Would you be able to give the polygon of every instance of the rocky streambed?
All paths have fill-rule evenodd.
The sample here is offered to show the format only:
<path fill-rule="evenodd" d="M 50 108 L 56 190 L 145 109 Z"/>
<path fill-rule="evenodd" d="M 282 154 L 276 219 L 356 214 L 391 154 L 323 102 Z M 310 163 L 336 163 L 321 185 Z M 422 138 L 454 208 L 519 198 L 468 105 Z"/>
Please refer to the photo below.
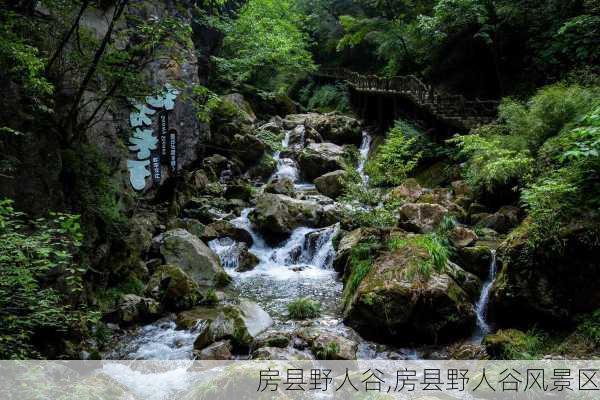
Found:
<path fill-rule="evenodd" d="M 485 315 L 495 264 L 489 244 L 482 246 L 475 232 L 461 225 L 455 227 L 451 237 L 465 268 L 451 261 L 446 269 L 417 284 L 404 271 L 430 257 L 413 243 L 440 224 L 446 214 L 466 220 L 469 190 L 458 182 L 450 189 L 427 189 L 410 180 L 388 194 L 404 201 L 398 210 L 398 229 L 361 228 L 353 230 L 344 205 L 335 200 L 342 194 L 344 166 L 353 162 L 365 186 L 369 178 L 363 171 L 373 139 L 357 120 L 342 115 L 294 114 L 254 127 L 259 132 L 268 132 L 278 140 L 270 145 L 272 157 L 260 156 L 260 174 L 252 166 L 239 179 L 240 165 L 233 159 L 218 154 L 205 158 L 202 169 L 187 176 L 188 185 L 202 187 L 203 196 L 192 196 L 184 192 L 167 206 L 179 205 L 178 217 L 169 220 L 163 232 L 153 238 L 147 252 L 152 274 L 146 289 L 148 298 L 131 295 L 121 300 L 117 312 L 119 320 L 132 323 L 121 332 L 115 348 L 103 357 L 123 359 L 215 359 L 248 358 L 258 359 L 367 358 L 406 359 L 421 357 L 444 358 L 457 356 L 477 357 L 482 350 L 477 346 L 489 328 Z M 380 252 L 356 285 L 352 281 L 357 273 L 349 261 L 351 250 L 365 241 L 379 247 L 397 237 L 406 243 L 401 249 Z M 300 298 L 309 298 L 320 305 L 320 317 L 298 321 L 289 318 L 287 305 Z"/>

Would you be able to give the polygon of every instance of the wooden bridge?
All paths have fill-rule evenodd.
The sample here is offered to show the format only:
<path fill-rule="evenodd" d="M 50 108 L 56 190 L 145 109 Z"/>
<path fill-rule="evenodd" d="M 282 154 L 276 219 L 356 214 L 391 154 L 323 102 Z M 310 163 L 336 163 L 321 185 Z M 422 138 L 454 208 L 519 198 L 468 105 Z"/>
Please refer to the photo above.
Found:
<path fill-rule="evenodd" d="M 416 106 L 442 122 L 452 126 L 468 129 L 493 121 L 496 116 L 499 102 L 494 100 L 470 100 L 461 95 L 455 95 L 442 92 L 436 89 L 431 85 L 426 84 L 413 75 L 399 76 L 388 78 L 371 75 L 362 75 L 346 69 L 338 68 L 323 68 L 313 75 L 344 81 L 352 88 L 359 92 L 383 95 L 397 95 L 407 99 Z"/>

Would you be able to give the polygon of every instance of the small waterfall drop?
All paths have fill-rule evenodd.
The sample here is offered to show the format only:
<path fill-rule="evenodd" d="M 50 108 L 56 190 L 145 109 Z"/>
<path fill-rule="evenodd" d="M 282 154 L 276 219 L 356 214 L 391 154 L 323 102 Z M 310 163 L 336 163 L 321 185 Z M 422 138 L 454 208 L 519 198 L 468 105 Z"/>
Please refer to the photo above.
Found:
<path fill-rule="evenodd" d="M 362 131 L 362 139 L 361 144 L 359 150 L 359 159 L 358 163 L 357 170 L 361 177 L 362 181 L 365 186 L 368 184 L 369 177 L 364 171 L 366 163 L 368 159 L 372 138 L 367 131 Z"/>
<path fill-rule="evenodd" d="M 489 300 L 490 291 L 496 276 L 497 269 L 496 250 L 492 248 L 491 253 L 491 258 L 488 279 L 484 282 L 480 297 L 476 304 L 476 310 L 477 322 L 476 331 L 473 337 L 476 341 L 480 341 L 486 334 L 490 332 L 490 327 L 488 321 L 486 321 L 487 308 Z"/>

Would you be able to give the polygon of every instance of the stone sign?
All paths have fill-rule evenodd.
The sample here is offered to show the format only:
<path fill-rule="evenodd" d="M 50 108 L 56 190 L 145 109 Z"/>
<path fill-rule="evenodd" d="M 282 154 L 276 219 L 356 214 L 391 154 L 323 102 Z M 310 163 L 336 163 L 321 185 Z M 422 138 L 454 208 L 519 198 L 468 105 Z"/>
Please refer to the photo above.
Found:
<path fill-rule="evenodd" d="M 150 176 L 155 184 L 159 184 L 161 179 L 161 163 L 168 164 L 171 172 L 176 174 L 177 168 L 177 156 L 176 152 L 177 142 L 177 132 L 173 129 L 169 130 L 169 112 L 174 109 L 176 99 L 180 92 L 168 83 L 161 94 L 156 96 L 147 96 L 144 104 L 136 100 L 131 101 L 134 110 L 130 113 L 129 122 L 134 131 L 129 139 L 129 150 L 136 153 L 135 160 L 128 160 L 127 165 L 130 176 L 130 183 L 135 190 L 140 191 L 146 187 L 146 178 Z M 154 136 L 152 128 L 152 118 L 158 111 L 158 126 L 159 130 L 158 137 Z M 151 173 L 147 168 L 150 167 Z"/>

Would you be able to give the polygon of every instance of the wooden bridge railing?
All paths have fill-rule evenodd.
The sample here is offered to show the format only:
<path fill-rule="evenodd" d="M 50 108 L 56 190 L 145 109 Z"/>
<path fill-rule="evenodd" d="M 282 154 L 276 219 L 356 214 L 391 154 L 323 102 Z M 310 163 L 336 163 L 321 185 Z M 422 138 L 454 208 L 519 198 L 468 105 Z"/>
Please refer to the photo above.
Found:
<path fill-rule="evenodd" d="M 345 81 L 357 91 L 393 94 L 399 94 L 407 97 L 420 107 L 429 109 L 429 111 L 443 118 L 449 118 L 460 119 L 466 122 L 465 125 L 471 125 L 474 120 L 481 122 L 487 122 L 495 117 L 499 103 L 493 100 L 467 99 L 461 95 L 456 95 L 440 92 L 431 85 L 426 84 L 414 75 L 400 76 L 389 78 L 372 75 L 364 75 L 342 68 L 323 68 L 314 75 L 337 79 Z"/>

